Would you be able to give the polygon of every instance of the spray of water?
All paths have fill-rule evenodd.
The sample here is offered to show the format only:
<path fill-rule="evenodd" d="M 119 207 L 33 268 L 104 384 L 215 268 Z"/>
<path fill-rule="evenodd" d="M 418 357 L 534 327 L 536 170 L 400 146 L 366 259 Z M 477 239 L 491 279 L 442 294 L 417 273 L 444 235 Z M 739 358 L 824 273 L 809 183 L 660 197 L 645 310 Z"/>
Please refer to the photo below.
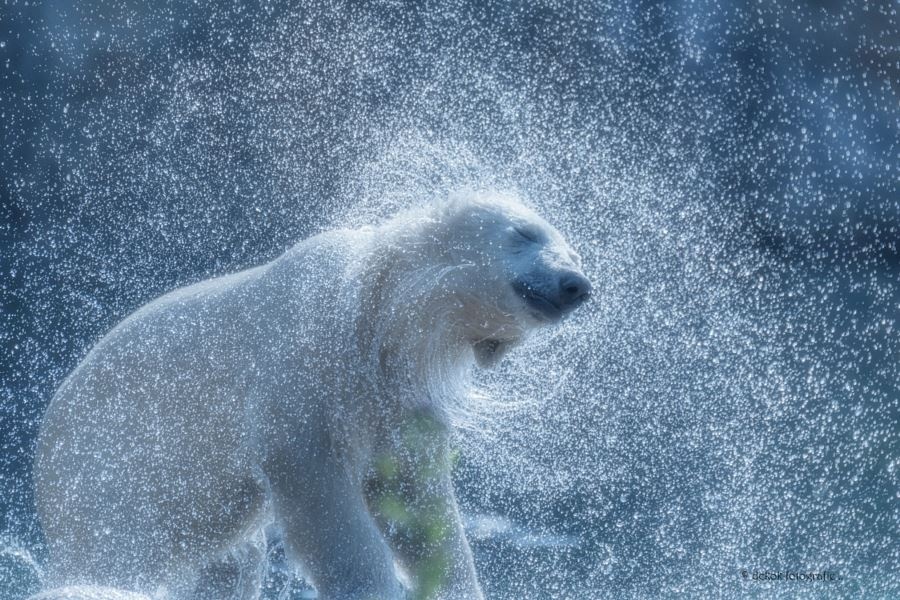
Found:
<path fill-rule="evenodd" d="M 845 597 L 888 597 L 895 592 L 897 459 L 896 246 L 895 158 L 885 145 L 897 123 L 881 29 L 867 36 L 844 23 L 896 30 L 896 11 L 853 7 L 843 11 L 734 2 L 665 5 L 524 3 L 452 3 L 419 9 L 379 3 L 356 5 L 191 7 L 173 2 L 119 10 L 118 3 L 90 2 L 95 11 L 41 7 L 42 30 L 15 16 L 47 63 L 40 88 L 24 90 L 7 112 L 20 120 L 34 152 L 11 163 L 5 184 L 17 201 L 10 254 L 3 265 L 15 297 L 3 341 L 9 351 L 3 429 L 13 434 L 3 465 L 8 524 L 42 560 L 29 474 L 33 438 L 53 390 L 99 338 L 138 306 L 175 287 L 270 260 L 299 239 L 333 227 L 370 225 L 461 190 L 514 190 L 557 226 L 578 249 L 597 291 L 591 304 L 557 329 L 540 332 L 493 371 L 476 371 L 475 387 L 494 407 L 490 418 L 458 432 L 457 484 L 485 591 L 492 598 L 709 597 L 789 597 L 797 588 L 743 579 L 741 572 L 834 569 L 843 579 L 809 593 Z M 808 46 L 868 57 L 824 76 Z M 275 548 L 266 597 L 309 593 L 280 569 Z M 10 576 L 23 596 L 34 588 L 23 577 Z"/>

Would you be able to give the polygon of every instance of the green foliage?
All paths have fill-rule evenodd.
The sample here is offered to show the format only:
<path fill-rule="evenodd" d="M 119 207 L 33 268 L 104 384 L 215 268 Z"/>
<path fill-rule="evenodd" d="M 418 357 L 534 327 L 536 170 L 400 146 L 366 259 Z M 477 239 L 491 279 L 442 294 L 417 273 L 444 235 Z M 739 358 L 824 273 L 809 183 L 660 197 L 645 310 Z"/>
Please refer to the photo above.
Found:
<path fill-rule="evenodd" d="M 458 460 L 459 452 L 443 452 L 442 427 L 432 419 L 425 417 L 411 419 L 399 436 L 400 444 L 390 452 L 380 455 L 375 461 L 374 480 L 368 485 L 368 492 L 381 517 L 387 520 L 402 544 L 412 550 L 411 554 L 422 558 L 409 566 L 415 587 L 412 596 L 413 600 L 429 600 L 437 598 L 446 581 L 447 575 L 452 569 L 453 557 L 446 548 L 446 541 L 452 530 L 451 509 L 441 495 L 432 493 L 440 479 L 444 477 Z"/>

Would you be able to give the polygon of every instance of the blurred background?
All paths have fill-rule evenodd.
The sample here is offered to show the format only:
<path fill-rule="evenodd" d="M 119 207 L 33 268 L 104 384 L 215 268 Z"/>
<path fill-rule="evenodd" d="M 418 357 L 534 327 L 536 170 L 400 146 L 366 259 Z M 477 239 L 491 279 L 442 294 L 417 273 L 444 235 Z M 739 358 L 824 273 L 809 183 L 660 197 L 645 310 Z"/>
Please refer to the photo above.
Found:
<path fill-rule="evenodd" d="M 0 7 L 0 530 L 4 538 L 0 594 L 19 599 L 38 585 L 22 561 L 46 559 L 33 506 L 30 466 L 40 417 L 60 382 L 103 334 L 137 307 L 175 287 L 271 260 L 297 241 L 329 226 L 375 222 L 402 206 L 434 200 L 461 186 L 518 190 L 579 247 L 598 293 L 590 308 L 511 355 L 498 371 L 476 374 L 481 390 L 508 406 L 457 438 L 462 457 L 456 480 L 487 598 L 896 598 L 900 593 L 900 440 L 898 388 L 900 277 L 900 33 L 896 2 L 694 0 L 591 2 L 504 2 L 30 1 L 7 0 Z M 309 589 L 282 570 L 276 544 L 266 598 L 308 597 Z M 754 582 L 741 571 L 837 572 L 839 582 Z"/>

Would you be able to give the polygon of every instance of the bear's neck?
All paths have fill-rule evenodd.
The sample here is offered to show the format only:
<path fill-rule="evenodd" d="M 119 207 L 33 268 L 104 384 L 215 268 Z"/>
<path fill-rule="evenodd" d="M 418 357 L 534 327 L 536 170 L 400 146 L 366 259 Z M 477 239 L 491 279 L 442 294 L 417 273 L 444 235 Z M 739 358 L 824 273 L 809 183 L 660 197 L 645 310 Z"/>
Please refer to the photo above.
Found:
<path fill-rule="evenodd" d="M 368 285 L 364 286 L 366 293 L 360 299 L 359 336 L 363 358 L 371 367 L 368 371 L 374 374 L 374 385 L 379 392 L 377 402 L 393 404 L 397 408 L 424 410 L 449 420 L 452 412 L 464 405 L 468 394 L 470 368 L 474 361 L 471 345 L 462 329 L 462 319 L 454 313 L 459 309 L 436 284 L 447 265 L 424 265 L 417 255 L 395 251 L 396 246 L 374 251 L 365 273 Z"/>
<path fill-rule="evenodd" d="M 417 409 L 433 409 L 439 413 L 446 413 L 466 399 L 469 375 L 473 360 L 471 346 L 458 327 L 458 321 L 446 305 L 446 299 L 419 297 L 415 302 L 392 317 L 377 349 L 380 375 L 385 389 L 405 406 Z"/>

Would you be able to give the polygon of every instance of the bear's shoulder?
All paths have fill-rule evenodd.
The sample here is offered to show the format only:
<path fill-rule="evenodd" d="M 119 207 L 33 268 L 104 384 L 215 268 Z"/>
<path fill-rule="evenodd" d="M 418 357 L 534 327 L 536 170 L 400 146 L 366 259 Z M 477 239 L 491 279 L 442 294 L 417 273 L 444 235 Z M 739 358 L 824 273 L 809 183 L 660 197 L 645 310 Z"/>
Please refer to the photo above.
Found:
<path fill-rule="evenodd" d="M 354 269 L 369 252 L 374 239 L 374 230 L 370 228 L 362 229 L 338 229 L 325 231 L 300 241 L 288 249 L 274 264 L 276 273 L 283 271 L 291 273 L 292 277 L 309 277 L 323 282 L 346 274 Z"/>

